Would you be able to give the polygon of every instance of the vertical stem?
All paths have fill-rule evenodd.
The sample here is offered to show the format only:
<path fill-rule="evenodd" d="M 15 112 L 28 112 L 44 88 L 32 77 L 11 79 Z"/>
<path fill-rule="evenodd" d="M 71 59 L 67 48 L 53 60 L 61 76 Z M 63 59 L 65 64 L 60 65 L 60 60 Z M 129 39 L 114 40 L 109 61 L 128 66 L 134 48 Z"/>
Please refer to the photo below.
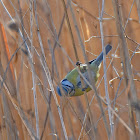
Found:
<path fill-rule="evenodd" d="M 107 80 L 106 65 L 106 57 L 104 43 L 103 27 L 102 21 L 103 17 L 104 7 L 104 0 L 102 0 L 102 5 L 101 14 L 99 10 L 100 16 L 100 21 L 99 19 L 100 25 L 101 39 L 102 44 L 103 56 L 103 61 L 104 75 L 104 82 L 105 90 L 106 98 L 108 106 L 110 106 L 111 104 L 110 105 L 110 100 L 108 91 Z M 113 129 L 113 125 L 111 124 L 113 124 L 112 120 L 111 111 L 109 107 L 108 107 L 108 111 L 110 124 L 111 132 L 112 134 Z"/>
<path fill-rule="evenodd" d="M 32 70 L 32 74 L 33 86 L 33 90 L 34 100 L 35 110 L 36 124 L 36 128 L 37 138 L 39 139 L 40 138 L 39 129 L 39 120 L 38 111 L 37 102 L 36 87 L 36 80 L 35 76 L 36 72 L 35 74 L 35 69 L 33 68 Z M 33 17 L 32 19 L 33 15 L 33 1 L 31 0 L 30 3 L 30 10 L 31 8 L 30 17 L 30 26 L 31 24 L 30 28 L 31 40 L 31 49 L 33 46 L 33 36 L 32 32 L 33 24 Z M 31 63 L 32 67 L 33 67 L 33 62 L 32 64 L 33 61 L 33 59 Z M 32 53 L 31 60 L 33 55 L 33 50 Z"/>
<path fill-rule="evenodd" d="M 136 0 L 137 8 L 139 19 L 139 24 L 140 22 L 140 0 Z"/>
<path fill-rule="evenodd" d="M 135 123 L 133 121 L 133 111 L 131 107 L 131 103 L 134 102 L 138 102 L 137 99 L 137 95 L 135 85 L 133 79 L 133 75 L 131 67 L 129 55 L 126 41 L 125 39 L 124 30 L 122 26 L 122 22 L 120 13 L 119 9 L 119 5 L 118 0 L 112 0 L 112 1 L 114 8 L 115 17 L 116 21 L 116 25 L 119 37 L 121 52 L 120 51 L 123 64 L 123 68 L 125 81 L 126 88 L 127 87 L 129 86 L 128 84 L 129 82 L 132 84 L 130 84 L 130 91 L 128 91 L 129 108 L 129 113 L 131 124 L 131 126 L 135 134 Z M 140 113 L 137 109 L 136 112 L 136 118 L 138 123 L 139 133 L 140 135 Z"/>
<path fill-rule="evenodd" d="M 47 78 L 48 80 L 48 82 L 50 86 L 54 99 L 56 104 L 60 119 L 64 135 L 66 140 L 68 140 L 67 132 L 65 126 L 62 114 L 61 109 L 58 102 L 55 92 L 53 85 L 53 84 L 50 74 L 49 69 L 46 62 L 45 58 L 45 54 L 42 41 L 39 29 L 38 19 L 37 15 L 36 0 L 34 0 L 35 13 L 35 17 L 37 28 L 37 34 L 38 36 L 41 49 L 43 62 L 42 62 L 41 58 L 40 60 L 44 70 Z"/>
<path fill-rule="evenodd" d="M 77 53 L 77 49 L 76 48 L 74 39 L 71 27 L 68 15 L 66 5 L 64 0 L 62 0 L 63 5 L 65 13 L 68 26 L 71 37 L 74 50 L 77 62 L 78 60 L 79 62 L 78 54 Z"/>
<path fill-rule="evenodd" d="M 77 23 L 76 18 L 71 5 L 71 1 L 69 0 L 68 0 L 72 16 L 72 17 L 76 31 L 79 41 L 81 47 L 83 52 L 83 55 L 88 67 L 88 71 L 90 83 L 92 83 L 92 88 L 94 91 L 97 98 L 97 100 L 99 104 L 101 112 L 102 113 L 105 126 L 108 137 L 110 135 L 109 132 L 110 134 L 109 130 L 106 118 L 104 112 L 104 111 L 100 98 L 99 98 L 97 90 L 95 84 L 94 78 L 92 77 L 88 61 L 85 50 L 84 45 L 82 41 L 82 40 L 79 29 Z"/>

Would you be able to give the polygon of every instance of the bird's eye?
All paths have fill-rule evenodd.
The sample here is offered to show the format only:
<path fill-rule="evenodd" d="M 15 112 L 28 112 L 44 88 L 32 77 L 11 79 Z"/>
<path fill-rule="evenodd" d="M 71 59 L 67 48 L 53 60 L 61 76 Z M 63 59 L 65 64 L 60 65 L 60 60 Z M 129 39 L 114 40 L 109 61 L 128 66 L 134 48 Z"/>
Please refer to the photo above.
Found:
<path fill-rule="evenodd" d="M 70 96 L 68 95 L 72 96 L 74 93 L 74 85 L 66 79 L 64 79 L 63 81 L 62 79 L 61 85 L 62 83 L 62 87 L 64 91 L 66 96 Z"/>

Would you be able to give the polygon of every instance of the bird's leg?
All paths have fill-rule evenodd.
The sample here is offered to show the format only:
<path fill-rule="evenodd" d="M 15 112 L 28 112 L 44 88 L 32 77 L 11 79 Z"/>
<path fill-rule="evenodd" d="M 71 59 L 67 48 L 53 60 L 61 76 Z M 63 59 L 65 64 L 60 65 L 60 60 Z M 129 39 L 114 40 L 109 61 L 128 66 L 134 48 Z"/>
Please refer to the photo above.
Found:
<path fill-rule="evenodd" d="M 83 64 L 79 61 L 77 61 L 76 64 L 78 66 L 80 66 L 80 64 Z"/>
<path fill-rule="evenodd" d="M 87 87 L 82 88 L 82 91 L 85 91 L 88 87 L 88 85 L 85 86 Z"/>

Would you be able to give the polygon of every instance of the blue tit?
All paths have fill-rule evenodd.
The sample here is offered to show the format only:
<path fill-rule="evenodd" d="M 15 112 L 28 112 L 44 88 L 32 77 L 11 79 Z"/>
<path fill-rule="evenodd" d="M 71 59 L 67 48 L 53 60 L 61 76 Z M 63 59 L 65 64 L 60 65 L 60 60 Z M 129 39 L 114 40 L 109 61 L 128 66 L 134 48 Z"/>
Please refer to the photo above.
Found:
<path fill-rule="evenodd" d="M 57 86 L 57 92 L 61 97 L 64 93 L 67 96 L 78 96 L 82 95 L 86 92 L 90 91 L 91 89 L 88 84 L 87 84 L 85 80 L 84 81 L 83 79 L 84 83 L 82 86 L 81 79 L 81 78 L 77 70 L 77 68 L 74 68 L 73 70 L 69 72 L 61 82 L 61 84 L 60 82 L 62 88 L 61 89 L 63 90 L 62 93 L 59 86 Z M 101 64 L 101 63 L 103 60 L 103 52 L 101 52 L 99 56 L 96 59 L 89 61 L 89 65 L 91 70 L 92 77 L 93 76 L 96 84 L 97 81 L 99 76 L 99 72 Z M 87 67 L 88 69 L 87 64 L 80 64 L 79 67 L 82 74 L 86 79 L 88 82 L 89 80 L 89 78 L 87 69 Z M 112 48 L 112 46 L 111 45 L 107 45 L 105 49 L 106 56 L 109 53 Z M 82 87 L 83 86 L 85 87 Z"/>

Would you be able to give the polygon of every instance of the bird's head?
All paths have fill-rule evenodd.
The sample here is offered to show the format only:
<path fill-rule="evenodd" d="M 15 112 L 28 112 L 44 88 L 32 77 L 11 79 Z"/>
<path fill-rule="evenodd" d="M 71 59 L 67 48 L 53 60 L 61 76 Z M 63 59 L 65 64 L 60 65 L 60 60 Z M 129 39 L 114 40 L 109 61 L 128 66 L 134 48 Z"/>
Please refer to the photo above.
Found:
<path fill-rule="evenodd" d="M 61 86 L 63 91 L 61 91 L 59 86 L 57 86 L 57 92 L 59 95 L 60 96 L 64 95 L 63 94 L 67 96 L 71 96 L 74 95 L 75 91 L 74 93 L 74 88 L 73 84 L 66 79 L 65 79 L 61 81 Z M 63 93 L 62 94 L 62 92 L 63 92 Z"/>

